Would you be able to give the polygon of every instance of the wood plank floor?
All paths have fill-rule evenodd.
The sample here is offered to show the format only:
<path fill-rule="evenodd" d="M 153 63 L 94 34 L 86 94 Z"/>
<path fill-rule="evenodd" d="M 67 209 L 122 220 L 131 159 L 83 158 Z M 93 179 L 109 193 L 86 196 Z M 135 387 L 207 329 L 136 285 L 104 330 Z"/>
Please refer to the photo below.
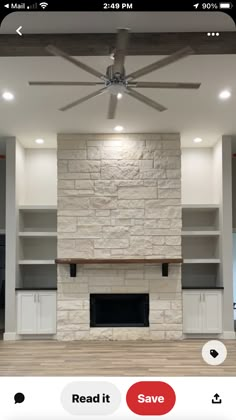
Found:
<path fill-rule="evenodd" d="M 101 342 L 101 341 L 78 342 L 32 341 L 0 342 L 0 376 L 126 376 L 236 376 L 236 341 L 228 340 L 224 342 L 228 351 L 228 356 L 224 364 L 216 367 L 207 365 L 201 357 L 201 349 L 207 340 L 185 340 L 183 341 L 140 341 L 136 342 L 126 341 Z"/>

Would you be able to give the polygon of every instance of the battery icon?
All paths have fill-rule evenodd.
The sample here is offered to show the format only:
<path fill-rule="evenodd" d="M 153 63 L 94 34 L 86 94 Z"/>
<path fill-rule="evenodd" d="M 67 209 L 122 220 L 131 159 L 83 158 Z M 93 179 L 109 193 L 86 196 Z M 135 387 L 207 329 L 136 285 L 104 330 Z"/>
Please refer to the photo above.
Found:
<path fill-rule="evenodd" d="M 220 9 L 231 9 L 233 5 L 231 4 L 233 3 L 220 3 L 219 6 Z"/>

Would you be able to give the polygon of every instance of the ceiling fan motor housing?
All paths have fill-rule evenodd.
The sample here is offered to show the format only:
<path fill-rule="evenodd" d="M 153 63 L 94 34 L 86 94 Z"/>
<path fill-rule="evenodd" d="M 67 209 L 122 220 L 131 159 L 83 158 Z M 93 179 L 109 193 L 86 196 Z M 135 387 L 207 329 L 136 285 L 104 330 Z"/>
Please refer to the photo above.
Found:
<path fill-rule="evenodd" d="M 114 66 L 112 65 L 108 67 L 106 73 L 107 79 L 108 79 L 105 84 L 108 89 L 109 93 L 116 95 L 125 91 L 128 83 L 125 78 L 125 70 L 123 67 L 123 72 L 122 74 L 118 73 L 114 73 Z"/>
<path fill-rule="evenodd" d="M 123 67 L 122 73 L 118 72 L 115 73 L 114 70 L 114 65 L 109 65 L 111 66 L 108 66 L 106 71 L 106 75 L 109 80 L 118 79 L 116 80 L 121 80 L 123 81 L 125 77 L 125 68 Z"/>

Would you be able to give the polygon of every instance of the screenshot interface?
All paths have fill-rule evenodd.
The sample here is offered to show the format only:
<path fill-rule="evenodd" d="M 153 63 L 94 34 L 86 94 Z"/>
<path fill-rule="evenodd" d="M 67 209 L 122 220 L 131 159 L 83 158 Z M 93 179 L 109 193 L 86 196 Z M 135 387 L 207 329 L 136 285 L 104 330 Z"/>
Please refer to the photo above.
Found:
<path fill-rule="evenodd" d="M 236 2 L 164 2 L 159 5 L 152 1 L 104 2 L 100 1 L 60 3 L 27 1 L 19 3 L 0 0 L 0 420 L 101 419 L 235 420 L 234 403 L 236 384 L 236 66 Z"/>

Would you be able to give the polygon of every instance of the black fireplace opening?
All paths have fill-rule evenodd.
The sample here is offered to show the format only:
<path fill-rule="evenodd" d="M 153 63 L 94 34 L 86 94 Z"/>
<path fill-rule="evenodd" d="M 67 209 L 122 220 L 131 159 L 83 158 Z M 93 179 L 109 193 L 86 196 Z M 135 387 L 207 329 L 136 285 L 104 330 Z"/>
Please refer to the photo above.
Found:
<path fill-rule="evenodd" d="M 149 294 L 90 294 L 90 327 L 149 327 Z"/>

